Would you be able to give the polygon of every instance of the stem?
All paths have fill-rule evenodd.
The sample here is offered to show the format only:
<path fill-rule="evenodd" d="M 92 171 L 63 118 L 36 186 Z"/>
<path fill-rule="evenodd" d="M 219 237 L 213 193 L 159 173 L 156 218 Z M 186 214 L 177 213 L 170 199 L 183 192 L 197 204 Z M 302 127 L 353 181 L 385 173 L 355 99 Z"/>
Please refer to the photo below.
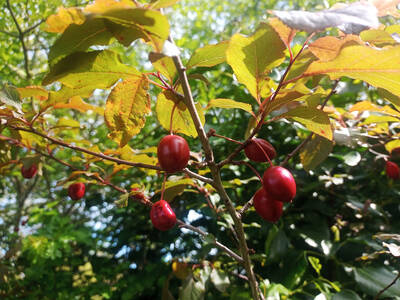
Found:
<path fill-rule="evenodd" d="M 374 300 L 378 300 L 381 295 L 392 286 L 393 286 L 400 277 L 400 271 L 399 273 L 390 284 L 381 290 L 374 298 Z"/>
<path fill-rule="evenodd" d="M 173 129 L 172 131 L 173 125 L 172 127 L 173 123 L 173 117 L 175 110 L 177 106 L 177 105 L 175 102 L 171 112 L 170 121 L 170 132 L 171 136 L 173 133 Z"/>
<path fill-rule="evenodd" d="M 218 133 L 213 132 L 212 135 L 213 136 L 225 139 L 225 140 L 241 145 L 243 145 L 243 143 L 239 141 L 233 139 L 222 135 L 216 134 Z"/>
<path fill-rule="evenodd" d="M 251 169 L 259 179 L 261 183 L 263 182 L 262 178 L 258 172 L 249 162 L 243 161 L 232 161 L 231 163 L 235 165 L 245 165 Z"/>
<path fill-rule="evenodd" d="M 180 57 L 175 56 L 172 57 L 180 79 L 184 94 L 185 103 L 190 113 L 201 143 L 214 181 L 214 185 L 218 193 L 225 204 L 234 222 L 235 227 L 239 240 L 239 244 L 245 270 L 248 276 L 252 294 L 254 300 L 259 300 L 258 283 L 255 277 L 245 237 L 243 226 L 234 206 L 231 200 L 224 189 L 220 174 L 220 170 L 216 163 L 215 164 L 213 153 L 207 137 L 196 109 L 186 73 Z M 173 39 L 169 37 L 169 42 L 174 43 Z"/>
<path fill-rule="evenodd" d="M 164 173 L 163 176 L 163 180 L 161 192 L 161 196 L 160 200 L 163 200 L 165 188 L 166 178 L 166 173 Z"/>

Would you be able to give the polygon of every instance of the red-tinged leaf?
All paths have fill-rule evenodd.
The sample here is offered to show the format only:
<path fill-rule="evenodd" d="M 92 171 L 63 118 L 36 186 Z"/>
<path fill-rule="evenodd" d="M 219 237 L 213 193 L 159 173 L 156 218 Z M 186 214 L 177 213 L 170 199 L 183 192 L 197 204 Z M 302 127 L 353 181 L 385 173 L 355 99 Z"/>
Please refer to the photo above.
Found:
<path fill-rule="evenodd" d="M 333 136 L 330 120 L 327 114 L 320 110 L 316 108 L 308 107 L 302 107 L 298 107 L 280 116 L 282 118 L 291 118 L 296 121 L 304 125 L 308 129 L 313 132 L 331 141 Z"/>
<path fill-rule="evenodd" d="M 22 100 L 24 98 L 32 97 L 38 100 L 47 100 L 49 96 L 49 92 L 43 88 L 39 86 L 26 86 L 28 87 L 17 88 L 17 90 Z"/>
<path fill-rule="evenodd" d="M 313 62 L 308 68 L 304 74 L 306 76 L 311 76 L 321 74 L 325 74 L 329 75 L 331 79 L 336 79 L 345 76 L 355 79 L 363 80 L 373 86 L 383 88 L 397 96 L 400 96 L 400 46 L 380 49 L 375 49 L 370 47 L 357 45 L 352 45 L 343 48 L 337 57 L 333 60 L 327 62 L 317 61 Z"/>
<path fill-rule="evenodd" d="M 398 6 L 400 2 L 399 0 L 372 0 L 371 2 L 374 4 L 378 11 L 378 16 L 381 17 L 389 15 L 398 18 L 400 17 L 400 12 L 399 14 Z"/>
<path fill-rule="evenodd" d="M 110 138 L 111 138 L 120 144 L 120 148 L 127 144 L 129 140 L 141 130 L 145 124 L 145 115 L 151 111 L 150 106 L 150 100 L 148 92 L 148 88 L 149 86 L 147 78 L 143 75 L 142 77 L 128 79 L 118 84 L 112 91 L 107 100 L 105 114 L 106 123 L 110 131 Z"/>
<path fill-rule="evenodd" d="M 265 82 L 271 69 L 281 64 L 285 56 L 283 51 L 287 48 L 276 31 L 268 24 L 262 23 L 253 35 L 246 37 L 240 34 L 235 34 L 231 39 L 226 54 L 227 62 L 232 68 L 239 82 L 245 84 L 250 93 L 256 100 L 260 101 L 262 97 L 265 97 L 270 94 L 269 84 L 265 85 Z"/>
<path fill-rule="evenodd" d="M 305 49 L 299 56 L 296 60 L 294 64 L 292 66 L 287 76 L 286 75 L 286 80 L 290 80 L 302 75 L 307 69 L 311 64 L 312 62 L 317 60 L 317 58 L 309 49 Z"/>
<path fill-rule="evenodd" d="M 83 113 L 87 113 L 88 111 L 92 111 L 100 115 L 104 115 L 104 108 L 96 106 L 89 104 L 82 100 L 82 98 L 78 96 L 73 96 L 75 97 L 70 98 L 68 102 L 66 103 L 58 103 L 52 106 L 56 109 L 63 108 L 69 108 L 77 110 Z"/>
<path fill-rule="evenodd" d="M 374 104 L 368 101 L 362 101 L 353 105 L 349 110 L 349 112 L 358 111 L 366 111 L 377 112 L 400 118 L 400 112 L 397 111 L 388 106 L 381 107 Z"/>
<path fill-rule="evenodd" d="M 67 104 L 69 99 L 78 96 L 82 97 L 87 98 L 91 96 L 95 88 L 92 86 L 82 86 L 84 87 L 74 89 L 63 85 L 60 90 L 56 91 L 50 91 L 48 100 L 41 103 L 40 104 L 42 110 L 43 110 L 51 106 L 58 104 Z"/>
<path fill-rule="evenodd" d="M 196 50 L 191 57 L 188 62 L 186 68 L 200 67 L 211 67 L 226 61 L 226 51 L 228 47 L 229 43 L 228 41 L 224 41 L 217 44 L 205 46 Z"/>
<path fill-rule="evenodd" d="M 57 13 L 48 17 L 45 24 L 44 29 L 46 32 L 60 33 L 64 32 L 66 28 L 72 24 L 82 24 L 86 19 L 84 14 L 80 8 L 74 7 L 68 8 L 60 7 L 57 12 Z"/>
<path fill-rule="evenodd" d="M 309 45 L 310 51 L 321 61 L 329 61 L 337 57 L 341 49 L 344 45 L 355 44 L 360 44 L 361 42 L 360 38 L 355 35 L 346 35 L 345 38 L 341 39 L 332 36 L 328 36 L 317 39 L 317 40 Z"/>
<path fill-rule="evenodd" d="M 297 30 L 289 27 L 287 26 L 281 21 L 277 18 L 271 18 L 270 20 L 269 18 L 269 23 L 274 29 L 278 34 L 282 40 L 285 44 L 287 48 L 290 48 L 290 44 L 297 32 Z"/>
<path fill-rule="evenodd" d="M 134 68 L 122 64 L 116 52 L 108 51 L 95 51 L 86 53 L 82 52 L 77 52 L 66 57 L 51 68 L 49 73 L 43 80 L 43 84 L 46 85 L 58 81 L 70 88 L 87 90 L 91 88 L 93 90 L 97 88 L 101 89 L 108 88 L 117 82 L 120 78 L 125 79 L 134 77 L 137 78 L 141 76 L 141 73 Z"/>
<path fill-rule="evenodd" d="M 306 171 L 309 171 L 314 169 L 326 159 L 331 152 L 333 148 L 333 142 L 322 137 L 318 135 L 314 135 L 312 138 L 300 152 L 300 159 L 303 166 Z"/>

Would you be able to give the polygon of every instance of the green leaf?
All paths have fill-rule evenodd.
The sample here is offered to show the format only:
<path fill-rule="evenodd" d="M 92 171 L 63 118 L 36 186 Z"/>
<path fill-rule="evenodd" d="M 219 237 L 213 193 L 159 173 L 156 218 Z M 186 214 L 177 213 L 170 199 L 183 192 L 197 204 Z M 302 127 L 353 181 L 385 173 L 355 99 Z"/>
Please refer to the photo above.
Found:
<path fill-rule="evenodd" d="M 337 293 L 333 295 L 332 300 L 362 300 L 354 291 L 350 290 L 343 290 L 339 293 Z"/>
<path fill-rule="evenodd" d="M 139 133 L 145 124 L 145 115 L 151 111 L 150 106 L 150 98 L 148 92 L 149 85 L 146 76 L 143 75 L 142 77 L 129 79 L 119 83 L 111 92 L 107 100 L 105 114 L 104 113 L 106 124 L 110 131 L 110 137 L 114 140 L 119 143 L 120 147 L 125 146 L 132 137 L 138 133 Z"/>
<path fill-rule="evenodd" d="M 230 285 L 230 281 L 228 276 L 227 275 L 227 274 L 220 270 L 214 269 L 213 269 L 210 275 L 211 282 L 213 283 L 217 290 L 221 292 L 225 292 L 226 290 Z"/>
<path fill-rule="evenodd" d="M 294 261 L 289 263 L 289 269 L 285 272 L 285 276 L 283 282 L 283 283 L 287 288 L 292 289 L 298 285 L 302 282 L 302 278 L 305 273 L 307 270 L 308 264 L 306 259 L 304 253 L 301 253 L 298 258 Z"/>
<path fill-rule="evenodd" d="M 228 41 L 224 41 L 217 44 L 205 46 L 196 50 L 189 60 L 186 67 L 188 68 L 199 67 L 211 67 L 226 61 L 226 55 L 225 53 L 229 45 Z"/>
<path fill-rule="evenodd" d="M 95 51 L 87 53 L 79 52 L 67 56 L 51 68 L 49 73 L 43 80 L 43 84 L 46 85 L 58 81 L 71 88 L 78 89 L 85 88 L 86 91 L 89 87 L 94 89 L 98 88 L 101 89 L 108 88 L 115 84 L 120 78 L 125 79 L 134 77 L 138 77 L 142 74 L 134 68 L 127 66 L 121 63 L 117 54 L 111 51 Z"/>
<path fill-rule="evenodd" d="M 129 193 L 124 193 L 126 194 L 122 194 L 118 199 L 119 200 L 114 201 L 114 204 L 119 208 L 123 208 L 128 206 Z"/>
<path fill-rule="evenodd" d="M 380 291 L 386 287 L 393 281 L 396 276 L 396 274 L 389 270 L 389 268 L 382 266 L 377 267 L 371 266 L 361 268 L 353 268 L 355 280 L 362 290 L 362 291 L 371 296 L 374 296 Z M 382 297 L 400 297 L 400 281 L 397 281 L 396 283 L 383 293 Z"/>
<path fill-rule="evenodd" d="M 270 93 L 269 85 L 265 83 L 271 69 L 281 64 L 285 56 L 284 51 L 286 48 L 276 31 L 268 24 L 262 23 L 257 30 L 252 36 L 246 37 L 240 34 L 235 34 L 231 39 L 226 54 L 227 62 L 232 68 L 239 82 L 245 85 L 253 97 L 258 100 Z"/>
<path fill-rule="evenodd" d="M 83 24 L 71 24 L 57 40 L 50 49 L 48 57 L 51 64 L 53 64 L 63 57 L 78 51 L 86 51 L 91 45 L 108 45 L 113 37 L 113 36 L 107 29 L 103 19 L 88 18 Z"/>
<path fill-rule="evenodd" d="M 164 199 L 165 200 L 169 202 L 171 201 L 177 196 L 183 193 L 185 189 L 188 185 L 193 185 L 195 184 L 193 179 L 189 178 L 182 178 L 184 179 L 179 178 L 175 180 L 170 179 L 175 177 L 174 176 L 170 176 L 165 184 Z M 157 190 L 156 193 L 161 193 L 161 190 Z"/>
<path fill-rule="evenodd" d="M 326 159 L 331 152 L 333 148 L 333 142 L 326 139 L 318 135 L 313 135 L 312 139 L 306 145 L 300 152 L 300 159 L 303 166 L 306 171 L 309 171 L 314 169 Z"/>
<path fill-rule="evenodd" d="M 207 108 L 208 109 L 214 107 L 225 108 L 229 109 L 232 108 L 236 108 L 241 109 L 253 115 L 252 106 L 249 104 L 241 102 L 235 101 L 236 100 L 217 98 L 219 99 L 214 99 L 210 100 L 208 105 Z"/>
<path fill-rule="evenodd" d="M 319 259 L 315 257 L 310 256 L 309 255 L 308 260 L 313 268 L 319 276 L 320 274 L 320 272 L 322 268 L 322 264 L 321 266 L 320 261 Z"/>
<path fill-rule="evenodd" d="M 165 129 L 169 131 L 171 118 L 171 113 L 175 103 L 179 103 L 175 109 L 173 119 L 173 123 L 172 130 L 175 132 L 182 133 L 189 136 L 197 137 L 197 132 L 190 114 L 189 111 L 182 101 L 179 100 L 176 95 L 168 91 L 164 91 L 158 95 L 156 107 L 157 117 L 160 123 Z M 202 107 L 200 103 L 196 103 L 196 108 L 201 121 L 204 126 L 205 119 Z"/>
<path fill-rule="evenodd" d="M 377 49 L 368 46 L 352 45 L 343 48 L 337 57 L 333 60 L 326 62 L 316 61 L 309 66 L 304 75 L 311 76 L 321 74 L 328 74 L 331 79 L 337 79 L 344 76 L 364 81 L 373 86 L 383 88 L 396 96 L 400 96 L 400 46 Z"/>
<path fill-rule="evenodd" d="M 298 107 L 280 116 L 283 118 L 291 118 L 296 121 L 304 125 L 306 128 L 315 133 L 330 140 L 332 140 L 333 135 L 329 118 L 327 114 L 320 110 L 316 108 L 310 107 L 306 107 Z"/>

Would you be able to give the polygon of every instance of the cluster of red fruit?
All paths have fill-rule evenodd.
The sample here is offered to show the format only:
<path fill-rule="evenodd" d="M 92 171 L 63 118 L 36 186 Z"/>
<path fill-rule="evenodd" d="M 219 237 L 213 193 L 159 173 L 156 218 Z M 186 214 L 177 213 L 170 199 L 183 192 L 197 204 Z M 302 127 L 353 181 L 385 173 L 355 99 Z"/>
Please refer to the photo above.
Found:
<path fill-rule="evenodd" d="M 76 200 L 82 199 L 85 193 L 85 184 L 81 182 L 77 182 L 79 183 L 74 183 L 69 186 L 68 190 L 68 194 L 71 199 Z M 32 165 L 26 168 L 25 168 L 24 164 L 21 168 L 21 173 L 24 178 L 28 179 L 32 178 L 36 175 L 38 170 L 38 166 L 36 164 L 32 164 Z"/>
<path fill-rule="evenodd" d="M 263 177 L 262 188 L 256 192 L 253 198 L 253 203 L 257 213 L 264 219 L 270 222 L 277 222 L 280 218 L 283 211 L 283 203 L 292 201 L 296 194 L 296 183 L 290 171 L 280 166 L 271 166 L 264 172 Z M 264 162 L 272 160 L 276 156 L 276 152 L 273 146 L 265 140 L 257 138 L 253 138 L 245 149 L 245 154 L 250 160 L 258 162 Z"/>

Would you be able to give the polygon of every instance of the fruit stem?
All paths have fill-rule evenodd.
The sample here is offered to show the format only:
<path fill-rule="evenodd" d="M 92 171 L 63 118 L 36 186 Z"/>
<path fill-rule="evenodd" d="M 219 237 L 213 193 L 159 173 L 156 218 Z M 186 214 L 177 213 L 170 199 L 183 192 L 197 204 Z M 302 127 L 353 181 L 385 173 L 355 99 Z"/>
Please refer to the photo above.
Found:
<path fill-rule="evenodd" d="M 259 179 L 262 185 L 263 181 L 262 178 L 258 172 L 249 162 L 243 161 L 232 161 L 231 163 L 235 165 L 244 165 L 248 166 Z"/>
<path fill-rule="evenodd" d="M 164 198 L 165 185 L 166 179 L 166 172 L 165 174 L 164 172 L 163 177 L 164 175 L 163 180 L 161 192 L 161 200 L 165 199 Z"/>
<path fill-rule="evenodd" d="M 273 164 L 269 156 L 268 155 L 256 139 L 253 139 L 253 140 L 259 148 L 263 153 L 267 159 L 270 164 L 270 166 L 273 166 Z"/>
<path fill-rule="evenodd" d="M 177 106 L 177 104 L 175 103 L 172 109 L 170 119 L 170 131 L 169 129 L 171 136 L 173 133 L 173 129 L 172 131 L 173 126 L 172 128 L 173 122 L 173 117 L 175 110 Z"/>
<path fill-rule="evenodd" d="M 213 136 L 217 137 L 222 138 L 231 142 L 241 145 L 243 145 L 243 143 L 239 141 L 233 139 L 222 135 L 216 134 L 218 133 L 213 132 L 212 135 Z"/>

